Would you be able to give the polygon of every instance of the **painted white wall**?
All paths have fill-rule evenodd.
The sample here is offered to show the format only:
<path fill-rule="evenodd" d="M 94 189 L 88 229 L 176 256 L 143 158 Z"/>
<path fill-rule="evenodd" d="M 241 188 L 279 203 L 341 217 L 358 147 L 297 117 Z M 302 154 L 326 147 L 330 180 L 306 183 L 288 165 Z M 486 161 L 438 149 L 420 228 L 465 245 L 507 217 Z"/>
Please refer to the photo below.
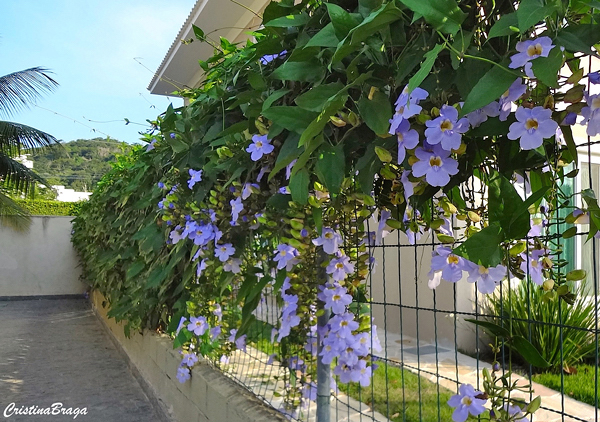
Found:
<path fill-rule="evenodd" d="M 19 233 L 9 228 L 0 226 L 0 296 L 27 296 L 50 295 L 81 294 L 85 291 L 86 286 L 79 279 L 80 274 L 79 261 L 70 241 L 72 226 L 71 221 L 73 217 L 49 216 L 32 217 L 32 223 L 29 231 L 25 233 Z"/>

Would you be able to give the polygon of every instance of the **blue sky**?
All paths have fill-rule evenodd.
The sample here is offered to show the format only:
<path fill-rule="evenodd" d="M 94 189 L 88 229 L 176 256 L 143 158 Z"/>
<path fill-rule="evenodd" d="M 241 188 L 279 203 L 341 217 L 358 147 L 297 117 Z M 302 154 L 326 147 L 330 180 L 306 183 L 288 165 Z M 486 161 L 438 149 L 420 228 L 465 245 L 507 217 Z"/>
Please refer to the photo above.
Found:
<path fill-rule="evenodd" d="M 37 102 L 38 106 L 11 116 L 8 120 L 29 125 L 47 132 L 64 141 L 108 136 L 131 143 L 137 142 L 140 136 L 138 132 L 147 128 L 146 119 L 153 119 L 167 108 L 171 101 L 176 106 L 183 104 L 180 99 L 151 95 L 146 89 L 155 71 L 191 10 L 195 0 L 21 0 L 3 2 L 0 18 L 0 76 L 30 67 L 41 66 L 50 69 L 53 77 L 61 86 Z M 125 125 L 125 117 L 134 123 Z M 144 68 L 135 59 L 151 70 Z"/>

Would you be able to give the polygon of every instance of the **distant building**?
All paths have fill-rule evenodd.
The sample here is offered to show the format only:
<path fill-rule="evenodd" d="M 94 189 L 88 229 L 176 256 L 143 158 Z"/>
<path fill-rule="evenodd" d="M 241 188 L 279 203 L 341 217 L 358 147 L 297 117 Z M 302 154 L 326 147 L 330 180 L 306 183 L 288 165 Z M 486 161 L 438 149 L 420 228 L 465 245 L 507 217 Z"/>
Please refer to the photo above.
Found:
<path fill-rule="evenodd" d="M 53 185 L 52 189 L 56 191 L 57 195 L 56 201 L 67 202 L 76 202 L 84 200 L 88 200 L 91 194 L 90 192 L 78 192 L 73 189 L 68 189 L 64 187 L 66 186 L 60 185 Z"/>
<path fill-rule="evenodd" d="M 15 162 L 16 161 L 22 164 L 26 167 L 30 169 L 33 169 L 33 165 L 34 165 L 33 161 L 29 160 L 29 154 L 24 154 L 26 155 L 21 155 L 15 158 Z"/>

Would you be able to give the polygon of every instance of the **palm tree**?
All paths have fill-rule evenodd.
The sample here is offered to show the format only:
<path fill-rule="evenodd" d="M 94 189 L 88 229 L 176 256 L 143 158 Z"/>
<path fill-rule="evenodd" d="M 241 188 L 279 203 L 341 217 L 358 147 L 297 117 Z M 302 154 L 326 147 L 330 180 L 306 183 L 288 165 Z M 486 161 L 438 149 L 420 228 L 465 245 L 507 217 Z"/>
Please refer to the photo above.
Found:
<path fill-rule="evenodd" d="M 29 126 L 13 122 L 0 120 L 0 182 L 0 224 L 8 225 L 17 229 L 23 229 L 28 227 L 29 220 L 27 211 L 18 206 L 7 194 L 9 192 L 28 195 L 32 195 L 36 181 L 46 185 L 43 179 L 38 176 L 32 171 L 14 159 L 23 153 L 39 147 L 44 147 L 59 143 L 54 137 L 44 132 Z M 16 113 L 28 107 L 44 94 L 52 91 L 58 86 L 57 82 L 48 75 L 48 70 L 40 67 L 36 67 L 0 76 L 0 118 L 9 118 Z"/>

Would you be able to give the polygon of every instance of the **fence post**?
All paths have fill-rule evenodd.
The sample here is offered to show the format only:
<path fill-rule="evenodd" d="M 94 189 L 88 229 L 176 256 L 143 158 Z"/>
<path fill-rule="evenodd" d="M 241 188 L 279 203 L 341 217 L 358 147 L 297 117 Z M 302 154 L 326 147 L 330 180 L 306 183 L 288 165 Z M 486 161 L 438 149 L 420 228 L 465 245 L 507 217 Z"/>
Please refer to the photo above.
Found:
<path fill-rule="evenodd" d="M 317 403 L 316 418 L 317 422 L 330 422 L 330 406 L 331 390 L 330 381 L 331 375 L 330 364 L 324 364 L 320 355 L 323 348 L 322 342 L 323 338 L 323 329 L 327 324 L 329 320 L 329 312 L 324 309 L 324 303 L 318 300 L 318 309 L 323 314 L 317 317 L 317 340 L 318 344 L 317 367 Z M 318 280 L 326 280 L 327 275 L 322 264 L 326 258 L 325 252 L 321 248 L 318 252 Z"/>

